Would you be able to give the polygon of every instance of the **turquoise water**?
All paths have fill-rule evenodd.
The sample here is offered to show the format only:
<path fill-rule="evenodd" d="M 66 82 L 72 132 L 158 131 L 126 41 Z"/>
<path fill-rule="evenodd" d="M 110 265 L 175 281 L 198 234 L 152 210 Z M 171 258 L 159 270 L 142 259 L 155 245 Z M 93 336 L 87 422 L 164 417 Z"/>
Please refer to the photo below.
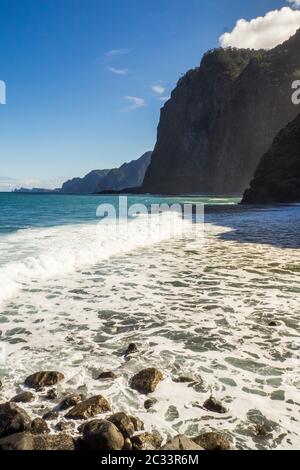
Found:
<path fill-rule="evenodd" d="M 21 229 L 33 227 L 47 227 L 61 225 L 95 221 L 97 206 L 103 202 L 112 204 L 118 208 L 118 197 L 114 196 L 91 196 L 44 194 L 0 193 L 0 233 L 11 233 Z M 202 203 L 210 204 L 237 203 L 241 199 L 235 198 L 216 199 L 204 197 L 168 198 L 128 196 L 128 204 L 143 203 L 148 207 L 150 204 L 161 202 L 172 204 L 177 202 Z"/>
<path fill-rule="evenodd" d="M 0 194 L 0 344 L 6 356 L 0 364 L 0 378 L 4 385 L 0 392 L 0 400 L 7 400 L 17 393 L 27 374 L 42 369 L 60 369 L 67 378 L 58 390 L 59 394 L 79 391 L 89 395 L 101 393 L 108 398 L 114 411 L 125 411 L 141 417 L 147 431 L 158 430 L 165 437 L 183 432 L 192 436 L 211 430 L 226 431 L 236 448 L 263 449 L 300 447 L 299 393 L 300 389 L 300 205 L 290 205 L 247 208 L 237 205 L 238 200 L 230 198 L 174 198 L 130 197 L 128 204 L 136 203 L 181 202 L 205 203 L 204 244 L 201 236 L 203 228 L 200 223 L 183 233 L 181 229 L 184 223 L 180 218 L 171 219 L 173 232 L 169 232 L 170 219 L 168 215 L 154 217 L 150 232 L 146 217 L 138 217 L 116 231 L 112 224 L 97 226 L 96 209 L 99 204 L 108 203 L 118 206 L 118 198 L 111 196 L 84 196 Z M 163 370 L 164 379 L 153 395 L 158 401 L 151 413 L 146 412 L 143 405 L 145 398 L 130 389 L 129 382 L 134 373 L 151 365 Z M 228 410 L 223 416 L 205 411 L 202 405 L 212 393 Z M 53 406 L 41 393 L 29 409 L 34 418 Z M 104 384 L 96 380 L 98 373 L 112 369 L 118 377 L 116 381 Z M 139 353 L 126 363 L 121 353 L 132 342 L 138 343 Z M 270 431 L 269 436 L 257 436 L 256 427 L 265 423 Z M 194 384 L 173 382 L 173 378 L 181 375 L 193 378 Z M 49 424 L 54 433 L 55 420 Z"/>

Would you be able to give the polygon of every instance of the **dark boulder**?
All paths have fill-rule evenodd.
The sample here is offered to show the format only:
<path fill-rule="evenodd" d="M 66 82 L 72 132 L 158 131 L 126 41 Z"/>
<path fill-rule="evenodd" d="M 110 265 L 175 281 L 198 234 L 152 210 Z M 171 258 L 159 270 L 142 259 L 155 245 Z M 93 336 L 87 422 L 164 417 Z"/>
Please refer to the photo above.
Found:
<path fill-rule="evenodd" d="M 60 372 L 54 371 L 41 371 L 31 375 L 26 378 L 24 383 L 28 387 L 36 389 L 41 389 L 42 387 L 55 385 L 64 379 L 64 375 Z"/>
<path fill-rule="evenodd" d="M 124 450 L 132 450 L 132 444 L 130 439 L 128 438 L 127 437 L 124 441 L 123 451 Z"/>
<path fill-rule="evenodd" d="M 159 382 L 163 379 L 163 375 L 158 369 L 154 368 L 149 368 L 141 371 L 132 377 L 130 385 L 132 388 L 143 394 L 148 394 L 154 392 Z"/>
<path fill-rule="evenodd" d="M 57 423 L 55 427 L 56 430 L 62 432 L 71 431 L 75 428 L 75 424 L 74 423 L 70 421 L 66 421 L 62 420 Z"/>
<path fill-rule="evenodd" d="M 118 429 L 122 434 L 124 438 L 129 438 L 134 434 L 135 428 L 134 430 L 134 425 L 130 417 L 123 412 L 119 412 L 112 415 L 108 418 L 108 421 L 112 422 Z"/>
<path fill-rule="evenodd" d="M 58 418 L 59 414 L 57 412 L 53 411 L 50 411 L 48 412 L 43 415 L 43 419 L 47 421 L 52 421 Z"/>
<path fill-rule="evenodd" d="M 111 410 L 110 404 L 102 395 L 98 395 L 81 402 L 74 406 L 65 416 L 65 418 L 70 419 L 87 419 L 93 417 L 98 414 L 104 413 Z"/>
<path fill-rule="evenodd" d="M 192 383 L 196 381 L 193 378 L 185 376 L 180 376 L 178 377 L 174 377 L 172 380 L 176 383 Z"/>
<path fill-rule="evenodd" d="M 110 371 L 106 371 L 108 372 L 104 372 L 99 375 L 97 379 L 100 380 L 114 380 L 118 377 L 117 376 L 114 372 Z"/>
<path fill-rule="evenodd" d="M 205 409 L 212 412 L 217 413 L 223 414 L 227 412 L 227 409 L 219 402 L 215 399 L 216 398 L 211 397 L 209 399 L 205 401 L 204 405 L 203 405 Z"/>
<path fill-rule="evenodd" d="M 136 344 L 134 343 L 130 343 L 128 347 L 125 352 L 125 356 L 127 356 L 138 352 L 138 348 Z"/>
<path fill-rule="evenodd" d="M 47 423 L 44 419 L 40 418 L 36 418 L 32 421 L 31 426 L 31 433 L 36 434 L 46 434 L 50 433 L 50 430 Z"/>
<path fill-rule="evenodd" d="M 21 392 L 12 398 L 10 401 L 16 403 L 29 403 L 35 400 L 35 396 L 33 393 L 29 392 Z"/>
<path fill-rule="evenodd" d="M 156 398 L 152 398 L 145 400 L 144 404 L 144 408 L 147 410 L 151 409 L 158 401 Z"/>
<path fill-rule="evenodd" d="M 49 389 L 47 393 L 45 398 L 48 400 L 54 400 L 58 397 L 58 393 L 57 393 L 56 389 Z"/>
<path fill-rule="evenodd" d="M 75 443 L 72 437 L 66 434 L 60 434 L 52 435 L 37 435 L 33 437 L 34 445 L 34 450 L 58 450 L 56 451 L 65 450 L 75 450 Z"/>
<path fill-rule="evenodd" d="M 162 448 L 162 450 L 172 451 L 175 450 L 181 450 L 179 451 L 185 450 L 189 451 L 194 450 L 201 451 L 199 450 L 204 450 L 202 447 L 197 444 L 192 440 L 186 436 L 184 435 L 178 435 L 172 439 L 165 444 Z"/>
<path fill-rule="evenodd" d="M 29 432 L 18 432 L 20 433 L 13 434 L 0 439 L 0 451 L 8 451 L 10 450 L 15 451 L 34 450 L 34 442 L 33 435 Z"/>
<path fill-rule="evenodd" d="M 50 435 L 35 435 L 28 432 L 22 432 L 20 433 L 14 434 L 1 439 L 0 440 L 0 450 L 12 450 L 16 451 L 21 450 L 33 450 L 37 451 L 60 450 L 75 450 L 75 445 L 74 441 L 72 437 L 65 434 Z"/>
<path fill-rule="evenodd" d="M 161 447 L 162 441 L 162 437 L 157 433 L 149 433 L 145 432 L 147 433 L 143 433 L 133 436 L 131 439 L 132 445 L 134 450 L 153 450 L 158 449 Z"/>
<path fill-rule="evenodd" d="M 27 412 L 18 406 L 14 403 L 9 402 L 0 405 L 0 438 L 13 434 L 18 433 L 25 431 L 29 431 L 31 427 L 31 419 Z"/>
<path fill-rule="evenodd" d="M 63 399 L 59 404 L 58 407 L 61 410 L 66 410 L 75 406 L 81 402 L 84 400 L 82 399 L 84 399 L 82 394 L 72 394 Z"/>
<path fill-rule="evenodd" d="M 136 431 L 140 431 L 144 429 L 144 424 L 140 418 L 134 416 L 130 416 L 130 418 L 133 424 L 135 432 Z"/>
<path fill-rule="evenodd" d="M 231 446 L 230 443 L 229 439 L 224 435 L 217 432 L 207 432 L 209 433 L 204 433 L 195 438 L 193 438 L 193 441 L 200 446 L 205 450 L 213 451 L 220 450 L 229 450 Z"/>
<path fill-rule="evenodd" d="M 83 445 L 86 450 L 121 450 L 124 445 L 124 439 L 121 433 L 118 429 L 112 422 L 105 420 L 93 420 L 83 425 Z"/>

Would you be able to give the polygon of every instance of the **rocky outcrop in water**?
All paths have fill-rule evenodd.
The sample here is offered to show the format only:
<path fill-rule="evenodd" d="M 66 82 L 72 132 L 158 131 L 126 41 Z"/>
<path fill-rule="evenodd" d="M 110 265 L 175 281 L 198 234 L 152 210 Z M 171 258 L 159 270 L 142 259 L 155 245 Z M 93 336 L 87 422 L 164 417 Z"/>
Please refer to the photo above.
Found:
<path fill-rule="evenodd" d="M 205 409 L 214 413 L 218 413 L 223 414 L 227 411 L 225 407 L 213 397 L 210 397 L 210 398 L 206 400 L 203 406 Z"/>
<path fill-rule="evenodd" d="M 12 398 L 10 401 L 16 403 L 29 403 L 35 400 L 35 396 L 33 393 L 29 392 L 21 392 Z"/>
<path fill-rule="evenodd" d="M 31 375 L 26 378 L 24 383 L 28 387 L 36 389 L 41 389 L 42 387 L 55 385 L 64 379 L 64 375 L 60 372 L 56 371 L 41 371 Z"/>
<path fill-rule="evenodd" d="M 118 377 L 117 376 L 113 371 L 106 371 L 108 372 L 103 372 L 100 374 L 99 375 L 97 379 L 100 380 L 114 380 Z"/>
<path fill-rule="evenodd" d="M 59 410 L 66 410 L 75 406 L 79 403 L 83 401 L 83 395 L 79 394 L 73 394 L 66 397 L 60 402 L 58 406 Z"/>
<path fill-rule="evenodd" d="M 180 79 L 168 102 L 163 107 L 158 128 L 157 142 L 152 156 L 151 163 L 146 173 L 143 186 L 143 192 L 176 194 L 197 192 L 220 193 L 242 193 L 249 184 L 261 157 L 270 146 L 276 134 L 282 128 L 298 114 L 299 110 L 291 101 L 292 90 L 291 85 L 300 75 L 300 30 L 290 40 L 270 51 L 256 51 L 236 49 L 218 49 L 205 54 L 199 68 L 190 71 Z"/>
<path fill-rule="evenodd" d="M 292 202 L 300 202 L 300 113 L 296 119 L 287 125 L 276 137 L 271 147 L 263 157 L 255 173 L 249 189 L 245 191 L 242 204 L 262 204 Z M 270 322 L 269 326 L 276 326 L 276 322 Z"/>
<path fill-rule="evenodd" d="M 143 394 L 146 394 L 154 392 L 158 384 L 163 378 L 162 373 L 158 370 L 154 368 L 149 368 L 141 371 L 132 377 L 131 384 L 131 388 L 132 388 Z"/>
<path fill-rule="evenodd" d="M 68 419 L 87 419 L 92 417 L 98 414 L 106 412 L 112 410 L 109 403 L 102 395 L 98 395 L 88 399 L 77 404 L 64 416 Z"/>

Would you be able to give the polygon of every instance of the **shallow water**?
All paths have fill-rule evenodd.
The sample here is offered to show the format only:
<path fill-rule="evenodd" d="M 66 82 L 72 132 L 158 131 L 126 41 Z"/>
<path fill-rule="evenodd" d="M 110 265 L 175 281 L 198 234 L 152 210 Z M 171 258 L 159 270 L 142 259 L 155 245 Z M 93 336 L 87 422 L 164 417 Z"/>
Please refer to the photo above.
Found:
<path fill-rule="evenodd" d="M 205 245 L 201 244 L 201 225 L 182 236 L 180 229 L 182 221 L 178 220 L 178 231 L 170 237 L 164 216 L 156 221 L 153 239 L 149 240 L 143 218 L 133 221 L 129 233 L 122 232 L 121 240 L 110 231 L 95 238 L 94 213 L 99 199 L 94 196 L 83 198 L 56 196 L 40 196 L 41 204 L 31 196 L 26 196 L 31 215 L 26 220 L 24 207 L 14 199 L 15 208 L 10 211 L 7 201 L 5 212 L 12 219 L 13 210 L 23 209 L 22 228 L 15 223 L 14 228 L 0 236 L 0 284 L 2 345 L 6 348 L 6 358 L 1 367 L 3 386 L 2 398 L 9 399 L 19 390 L 19 385 L 29 373 L 45 368 L 61 370 L 68 378 L 59 388 L 62 392 L 80 389 L 88 394 L 103 393 L 112 403 L 114 411 L 124 410 L 137 415 L 144 421 L 147 430 L 158 429 L 165 437 L 183 432 L 192 435 L 210 430 L 226 430 L 237 448 L 300 448 L 300 262 L 299 257 L 300 207 L 296 205 L 255 209 L 247 209 L 231 205 L 235 200 L 224 199 L 221 206 L 206 206 Z M 143 407 L 144 397 L 129 388 L 129 378 L 143 367 L 155 366 L 162 370 L 165 378 L 153 395 L 158 401 L 153 410 L 147 413 Z M 203 410 L 203 403 L 212 393 L 228 410 L 226 414 L 216 414 Z M 113 369 L 119 378 L 113 383 L 95 381 L 99 372 Z M 29 406 L 38 416 L 52 405 L 41 396 L 39 400 Z M 126 362 L 122 353 L 130 342 L 137 343 L 140 353 Z M 256 426 L 264 423 L 270 428 L 270 435 L 257 437 Z M 194 384 L 172 382 L 177 376 L 188 376 L 194 379 Z M 4 219 L 2 210 L 1 226 L 13 226 L 12 220 Z M 43 217 L 38 217 L 38 204 L 44 207 Z M 59 221 L 54 217 L 59 207 Z M 268 326 L 274 320 L 277 326 Z"/>

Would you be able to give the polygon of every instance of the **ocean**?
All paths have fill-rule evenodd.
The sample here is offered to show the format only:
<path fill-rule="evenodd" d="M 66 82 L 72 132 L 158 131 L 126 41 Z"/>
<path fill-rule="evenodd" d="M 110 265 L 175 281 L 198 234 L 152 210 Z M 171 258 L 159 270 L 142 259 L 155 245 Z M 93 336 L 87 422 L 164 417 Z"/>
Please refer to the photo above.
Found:
<path fill-rule="evenodd" d="M 141 214 L 116 230 L 112 219 L 102 226 L 95 214 L 99 204 L 106 203 L 118 208 L 118 196 L 79 196 L 0 193 L 0 379 L 3 384 L 0 394 L 1 401 L 9 399 L 19 391 L 26 376 L 39 370 L 61 370 L 67 379 L 58 386 L 59 393 L 79 391 L 89 396 L 101 393 L 111 402 L 113 411 L 124 411 L 142 418 L 147 431 L 157 430 L 166 438 L 182 432 L 192 436 L 212 430 L 223 431 L 231 437 L 234 447 L 244 449 L 291 449 L 300 447 L 300 204 L 258 207 L 239 207 L 237 198 L 189 197 L 183 198 L 128 197 L 128 204 L 177 203 L 200 203 L 205 205 L 204 241 L 202 223 L 190 224 L 193 229 L 182 231 L 185 221 L 165 214 L 151 216 L 151 231 L 146 217 Z M 163 371 L 164 379 L 153 394 L 158 403 L 147 412 L 143 405 L 145 398 L 129 387 L 130 377 L 141 369 L 154 366 Z M 25 406 L 38 417 L 54 405 L 40 393 L 37 401 Z M 202 405 L 212 394 L 228 411 L 219 415 L 205 410 Z M 99 372 L 113 370 L 119 378 L 111 382 L 97 381 Z M 139 352 L 126 362 L 123 353 L 129 343 L 137 343 Z M 181 376 L 190 377 L 194 382 L 183 383 L 172 380 Z M 266 433 L 257 433 L 261 425 L 265 425 Z M 54 431 L 54 421 L 49 423 Z"/>

